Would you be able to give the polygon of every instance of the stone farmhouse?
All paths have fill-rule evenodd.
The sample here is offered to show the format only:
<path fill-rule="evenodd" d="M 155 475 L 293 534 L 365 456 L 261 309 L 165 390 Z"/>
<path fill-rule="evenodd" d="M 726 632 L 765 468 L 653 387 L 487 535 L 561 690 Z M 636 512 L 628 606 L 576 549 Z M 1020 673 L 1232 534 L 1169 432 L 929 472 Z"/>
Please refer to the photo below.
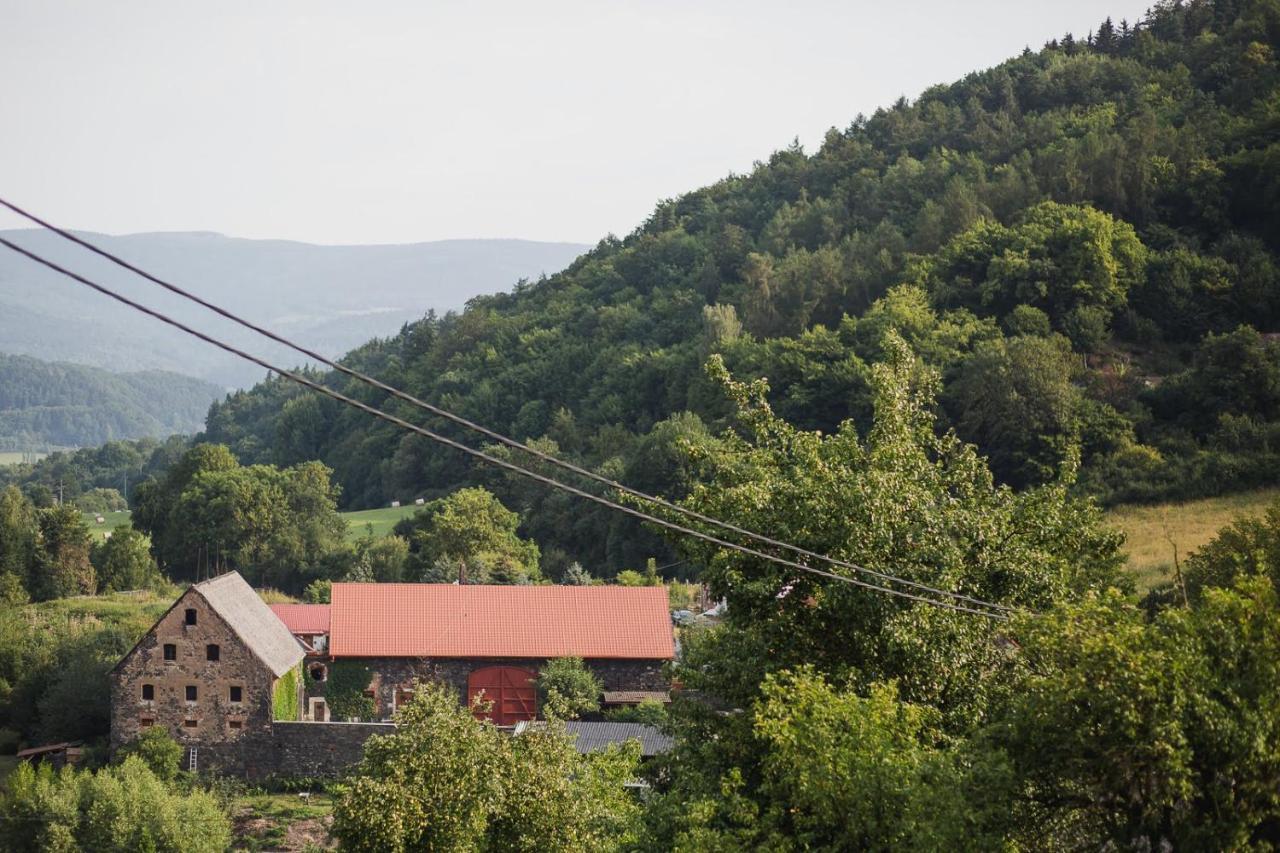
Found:
<path fill-rule="evenodd" d="M 336 775 L 360 757 L 365 739 L 393 730 L 392 717 L 421 681 L 448 683 L 466 705 L 480 693 L 491 705 L 486 715 L 501 727 L 528 723 L 540 716 L 533 681 L 549 659 L 580 656 L 604 684 L 604 703 L 623 704 L 669 696 L 663 667 L 676 653 L 664 588 L 334 583 L 330 605 L 268 605 L 234 572 L 190 587 L 111 672 L 111 748 L 130 742 L 147 726 L 164 726 L 185 748 L 188 769 L 220 771 L 257 779 L 271 775 Z M 367 719 L 336 721 L 329 706 L 332 673 L 355 666 L 366 685 Z"/>

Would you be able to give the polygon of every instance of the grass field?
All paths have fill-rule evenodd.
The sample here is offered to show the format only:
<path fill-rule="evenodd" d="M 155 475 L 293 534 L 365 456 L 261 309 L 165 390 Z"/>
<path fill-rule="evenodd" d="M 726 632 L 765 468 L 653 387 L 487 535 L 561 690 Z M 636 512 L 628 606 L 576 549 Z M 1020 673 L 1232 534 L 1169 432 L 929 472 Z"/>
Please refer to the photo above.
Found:
<path fill-rule="evenodd" d="M 82 512 L 81 514 L 95 541 L 102 539 L 103 534 L 122 524 L 129 524 L 131 519 L 129 511 L 115 511 L 101 514 L 105 521 L 101 524 L 96 521 L 98 514 L 89 512 Z"/>
<path fill-rule="evenodd" d="M 396 508 L 384 508 L 340 513 L 348 523 L 348 540 L 354 541 L 366 535 L 372 527 L 372 534 L 376 539 L 390 534 L 395 524 L 401 519 L 412 515 L 418 507 L 410 505 Z M 83 518 L 95 540 L 101 539 L 104 533 L 109 531 L 121 524 L 129 524 L 130 514 L 126 511 L 102 513 L 104 520 L 101 524 L 97 522 L 95 513 L 82 513 Z"/>
<path fill-rule="evenodd" d="M 304 799 L 296 794 L 261 794 L 243 797 L 234 802 L 232 809 L 234 829 L 233 850 L 260 851 L 332 849 L 333 844 L 329 836 L 332 811 L 332 799 L 328 794 L 318 793 Z"/>
<path fill-rule="evenodd" d="M 0 466 L 30 462 L 35 462 L 46 457 L 49 453 L 41 452 L 19 451 L 0 451 Z"/>
<path fill-rule="evenodd" d="M 364 536 L 371 531 L 376 539 L 390 534 L 395 524 L 402 519 L 411 516 L 419 507 L 409 505 L 395 508 L 384 508 L 342 513 L 343 517 L 347 520 L 349 526 L 348 539 L 353 541 Z"/>
<path fill-rule="evenodd" d="M 1228 496 L 1186 502 L 1143 506 L 1123 506 L 1114 508 L 1107 513 L 1107 520 L 1125 532 L 1129 566 L 1136 578 L 1140 589 L 1146 589 L 1172 576 L 1174 543 L 1180 560 L 1212 539 L 1220 529 L 1242 515 L 1257 515 L 1280 496 L 1280 489 L 1268 489 Z"/>

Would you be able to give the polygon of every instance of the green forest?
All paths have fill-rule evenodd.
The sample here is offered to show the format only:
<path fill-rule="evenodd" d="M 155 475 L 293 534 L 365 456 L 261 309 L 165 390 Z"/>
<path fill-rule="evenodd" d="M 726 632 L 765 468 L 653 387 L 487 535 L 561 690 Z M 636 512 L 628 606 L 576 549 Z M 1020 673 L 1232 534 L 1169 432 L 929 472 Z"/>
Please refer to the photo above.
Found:
<path fill-rule="evenodd" d="M 768 378 L 776 412 L 799 427 L 834 432 L 847 420 L 864 432 L 870 424 L 870 368 L 883 357 L 887 332 L 895 328 L 941 377 L 938 422 L 986 454 L 999 481 L 1021 488 L 1070 477 L 1076 489 L 1109 503 L 1207 496 L 1275 481 L 1280 471 L 1280 344 L 1271 337 L 1280 319 L 1280 102 L 1274 2 L 1160 3 L 1140 26 L 1106 21 L 1088 39 L 1069 37 L 831 130 L 818 151 L 780 150 L 752 170 L 660 204 L 646 222 L 625 238 L 607 237 L 563 272 L 503 294 L 473 299 L 464 312 L 429 317 L 349 353 L 345 362 L 437 404 L 645 490 L 680 498 L 697 478 L 676 448 L 715 442 L 731 411 L 703 371 L 714 354 L 739 378 Z M 521 515 L 554 577 L 574 558 L 609 573 L 671 552 L 661 540 L 631 522 L 475 467 L 467 459 L 275 379 L 221 401 L 208 413 L 206 439 L 228 445 L 242 462 L 287 465 L 318 458 L 335 471 L 344 508 L 372 507 L 481 482 Z M 422 414 L 335 374 L 325 383 L 414 420 Z"/>
<path fill-rule="evenodd" d="M 255 585 L 326 602 L 332 580 L 663 584 L 662 575 L 695 575 L 723 617 L 680 627 L 671 704 L 628 710 L 673 737 L 672 749 L 642 764 L 633 745 L 581 756 L 557 724 L 598 699 L 578 660 L 545 665 L 537 682 L 546 729 L 510 738 L 441 689 L 424 686 L 346 777 L 325 787 L 329 839 L 345 849 L 412 851 L 1277 850 L 1280 846 L 1280 503 L 1224 525 L 1153 590 L 1138 589 L 1107 507 L 1239 493 L 1278 482 L 1280 456 L 1280 0 L 1163 0 L 1138 23 L 1109 21 L 831 131 L 818 151 L 781 150 L 745 174 L 664 202 L 632 235 L 607 238 L 561 273 L 420 321 L 349 353 L 347 363 L 418 396 L 710 518 L 893 576 L 872 582 L 845 563 L 829 572 L 658 530 L 471 461 L 275 378 L 214 404 L 197 440 L 115 442 L 9 469 L 0 502 L 0 752 L 40 740 L 85 739 L 89 758 L 80 770 L 18 769 L 0 792 L 0 845 L 13 849 L 226 849 L 240 796 L 229 782 L 179 772 L 179 747 L 159 731 L 110 761 L 103 749 L 107 670 L 173 596 L 168 584 L 235 567 Z M 127 479 L 133 522 L 95 543 L 78 511 L 52 500 L 54 483 L 100 501 Z M 353 538 L 338 510 L 424 501 L 387 536 Z M 336 374 L 313 373 L 329 386 L 415 422 L 425 415 Z M 364 705 L 369 673 L 335 669 L 338 704 Z M 904 596 L 904 580 L 977 605 Z"/>
<path fill-rule="evenodd" d="M 34 450 L 101 445 L 107 441 L 164 437 L 176 433 L 190 434 L 199 430 L 209 406 L 222 392 L 215 384 L 165 371 L 118 373 L 81 365 L 41 361 L 30 357 L 0 354 L 0 450 Z"/>

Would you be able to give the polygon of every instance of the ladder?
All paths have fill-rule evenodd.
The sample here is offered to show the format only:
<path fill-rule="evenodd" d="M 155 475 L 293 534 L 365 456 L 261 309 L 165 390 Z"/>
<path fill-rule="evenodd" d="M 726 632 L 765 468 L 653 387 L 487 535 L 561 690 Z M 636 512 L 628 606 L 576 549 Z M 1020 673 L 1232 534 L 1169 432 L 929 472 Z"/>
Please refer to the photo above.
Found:
<path fill-rule="evenodd" d="M 187 754 L 186 767 L 187 771 L 194 773 L 198 770 L 198 749 L 195 747 L 190 747 Z"/>

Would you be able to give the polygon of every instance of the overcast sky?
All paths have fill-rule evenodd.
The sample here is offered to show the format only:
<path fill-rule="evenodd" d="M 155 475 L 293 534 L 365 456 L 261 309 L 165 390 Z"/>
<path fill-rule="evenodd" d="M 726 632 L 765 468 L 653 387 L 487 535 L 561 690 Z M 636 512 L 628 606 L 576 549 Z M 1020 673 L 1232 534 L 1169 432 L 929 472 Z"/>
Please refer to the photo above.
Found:
<path fill-rule="evenodd" d="M 533 2 L 511 3 L 369 2 L 237 2 L 0 0 L 0 194 L 71 227 L 110 232 L 198 230 L 329 243 L 406 242 L 461 237 L 516 237 L 593 243 L 608 232 L 625 234 L 643 220 L 657 201 L 741 171 L 797 137 L 811 151 L 830 127 L 994 63 L 1071 29 L 1082 36 L 1106 16 L 1136 20 L 1150 3 L 1130 0 L 902 0 L 898 2 Z"/>

